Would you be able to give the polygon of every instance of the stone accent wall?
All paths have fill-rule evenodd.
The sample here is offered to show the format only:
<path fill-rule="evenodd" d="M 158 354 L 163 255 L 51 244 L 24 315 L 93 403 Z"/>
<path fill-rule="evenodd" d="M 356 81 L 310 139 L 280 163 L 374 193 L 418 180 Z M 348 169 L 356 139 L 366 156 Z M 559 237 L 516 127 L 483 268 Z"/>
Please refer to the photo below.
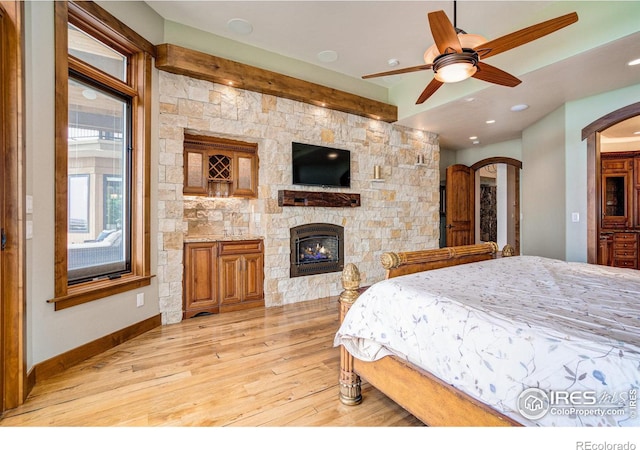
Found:
<path fill-rule="evenodd" d="M 340 272 L 289 279 L 289 228 L 303 224 L 318 222 L 337 224 L 345 228 L 345 263 L 356 263 L 361 273 L 363 286 L 385 278 L 379 260 L 382 251 L 403 251 L 438 247 L 439 237 L 439 151 L 437 135 L 286 99 L 243 90 L 160 71 L 160 117 L 158 275 L 163 323 L 180 322 L 182 314 L 183 243 L 186 235 L 202 235 L 263 237 L 265 246 L 265 303 L 267 307 L 337 295 L 342 291 Z M 185 131 L 257 143 L 259 160 L 259 199 L 223 199 L 183 196 L 183 138 Z M 331 191 L 360 193 L 362 206 L 353 208 L 278 207 L 277 190 L 321 190 L 291 185 L 291 144 L 292 140 L 350 150 L 352 158 L 351 188 Z M 382 181 L 372 181 L 375 165 L 381 166 Z M 419 155 L 423 156 L 424 164 L 415 165 Z"/>

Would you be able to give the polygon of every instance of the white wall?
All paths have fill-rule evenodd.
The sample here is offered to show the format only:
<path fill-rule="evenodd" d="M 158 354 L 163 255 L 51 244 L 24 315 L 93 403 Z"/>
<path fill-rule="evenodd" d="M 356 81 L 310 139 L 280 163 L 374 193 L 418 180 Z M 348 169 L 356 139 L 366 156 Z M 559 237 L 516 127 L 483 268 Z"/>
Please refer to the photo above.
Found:
<path fill-rule="evenodd" d="M 522 253 L 561 259 L 565 258 L 565 194 L 564 117 L 565 108 L 562 107 L 525 130 L 522 136 L 522 157 L 523 167 L 521 180 L 522 192 L 522 203 L 521 207 L 522 217 Z"/>
<path fill-rule="evenodd" d="M 26 154 L 27 194 L 33 195 L 33 238 L 27 241 L 26 281 L 27 343 L 27 369 L 38 363 L 155 315 L 159 314 L 157 280 L 153 279 L 150 286 L 55 312 L 53 305 L 46 302 L 54 296 L 54 216 L 55 212 L 54 191 L 54 90 L 54 20 L 53 1 L 25 2 Z M 119 17 L 125 17 L 131 26 L 148 39 L 159 40 L 162 35 L 162 21 L 143 3 L 107 2 L 109 9 L 117 9 Z M 151 236 L 157 235 L 157 172 L 152 170 L 151 189 Z M 158 143 L 157 123 L 152 126 L 152 166 L 157 166 Z M 157 266 L 157 243 L 151 239 L 151 268 Z M 139 291 L 145 294 L 145 306 L 136 308 L 136 295 Z M 158 115 L 157 98 L 153 98 L 153 115 Z M 157 71 L 153 78 L 153 92 L 157 92 Z M 141 10 L 147 10 L 143 16 L 139 14 Z"/>
<path fill-rule="evenodd" d="M 512 140 L 490 145 L 478 147 L 474 147 L 462 150 L 457 150 L 455 158 L 455 163 L 470 166 L 479 161 L 492 157 L 507 157 L 522 161 L 522 141 L 519 139 Z"/>

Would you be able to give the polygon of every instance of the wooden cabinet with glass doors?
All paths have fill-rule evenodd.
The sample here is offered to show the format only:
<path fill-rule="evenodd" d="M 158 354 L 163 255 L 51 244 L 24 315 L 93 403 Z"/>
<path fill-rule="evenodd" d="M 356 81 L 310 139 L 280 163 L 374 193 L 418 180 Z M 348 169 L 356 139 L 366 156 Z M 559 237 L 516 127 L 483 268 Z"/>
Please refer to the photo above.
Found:
<path fill-rule="evenodd" d="M 183 194 L 188 195 L 195 195 L 215 197 L 234 197 L 257 198 L 258 165 L 257 144 L 243 142 L 198 135 L 185 135 L 184 144 L 184 183 Z"/>
<path fill-rule="evenodd" d="M 623 157 L 611 157 L 603 155 L 602 160 L 601 183 L 602 181 L 602 206 L 601 229 L 627 229 L 632 225 L 633 211 L 633 192 L 634 188 L 633 179 L 633 167 L 634 159 Z"/>
<path fill-rule="evenodd" d="M 599 259 L 601 263 L 619 267 L 638 269 L 640 265 L 638 258 L 638 246 L 640 230 L 640 152 L 626 152 L 622 153 L 601 153 L 601 185 L 600 252 Z"/>

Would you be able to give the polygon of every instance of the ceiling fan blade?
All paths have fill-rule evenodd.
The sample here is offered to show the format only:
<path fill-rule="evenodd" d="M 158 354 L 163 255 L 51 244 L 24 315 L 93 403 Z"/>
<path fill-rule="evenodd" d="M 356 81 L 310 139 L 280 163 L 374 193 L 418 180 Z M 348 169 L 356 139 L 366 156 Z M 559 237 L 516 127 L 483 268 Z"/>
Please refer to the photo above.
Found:
<path fill-rule="evenodd" d="M 432 35 L 437 48 L 440 54 L 455 52 L 460 53 L 462 48 L 456 32 L 453 26 L 445 13 L 441 10 L 428 13 L 428 18 Z"/>
<path fill-rule="evenodd" d="M 480 52 L 483 58 L 496 55 L 545 36 L 565 27 L 578 21 L 578 16 L 576 11 L 556 18 L 545 21 L 506 35 L 477 46 L 474 50 Z"/>
<path fill-rule="evenodd" d="M 407 73 L 418 71 L 431 69 L 433 64 L 425 64 L 422 65 L 410 67 L 383 72 L 362 76 L 362 79 L 366 79 L 378 77 Z"/>
<path fill-rule="evenodd" d="M 438 88 L 445 83 L 439 81 L 434 78 L 426 87 L 421 94 L 417 100 L 415 104 L 421 104 L 425 102 L 428 98 L 436 92 Z"/>
<path fill-rule="evenodd" d="M 496 84 L 510 87 L 514 87 L 521 83 L 521 80 L 502 70 L 482 62 L 478 62 L 477 67 L 478 69 L 472 77 L 477 79 Z"/>

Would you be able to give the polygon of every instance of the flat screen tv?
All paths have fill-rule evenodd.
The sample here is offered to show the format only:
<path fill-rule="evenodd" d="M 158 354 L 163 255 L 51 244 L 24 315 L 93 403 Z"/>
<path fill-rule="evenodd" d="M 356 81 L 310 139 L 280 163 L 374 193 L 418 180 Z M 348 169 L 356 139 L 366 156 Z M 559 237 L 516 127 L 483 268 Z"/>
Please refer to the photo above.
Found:
<path fill-rule="evenodd" d="M 333 187 L 350 187 L 350 151 L 302 143 L 292 142 L 292 162 L 293 184 L 298 185 Z"/>

